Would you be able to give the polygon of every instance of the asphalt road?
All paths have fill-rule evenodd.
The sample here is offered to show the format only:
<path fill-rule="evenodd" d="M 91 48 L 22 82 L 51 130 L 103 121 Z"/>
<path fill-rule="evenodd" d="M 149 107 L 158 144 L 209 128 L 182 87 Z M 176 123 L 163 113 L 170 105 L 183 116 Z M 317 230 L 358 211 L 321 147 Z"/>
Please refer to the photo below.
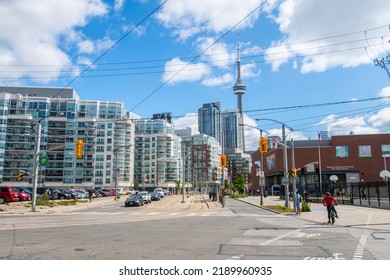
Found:
<path fill-rule="evenodd" d="M 25 216 L 21 215 L 0 215 L 0 259 L 64 260 L 130 259 L 139 260 L 186 260 L 233 259 L 254 260 L 258 259 L 273 260 L 340 259 L 362 259 L 366 260 L 379 259 L 390 260 L 390 252 L 384 248 L 390 248 L 390 242 L 386 232 L 375 232 L 364 227 L 347 227 L 307 221 L 290 216 L 275 214 L 244 202 L 228 199 L 226 208 L 222 208 L 212 201 L 209 208 L 195 200 L 191 205 L 178 203 L 174 198 L 167 198 L 142 207 L 124 208 L 122 202 L 106 206 L 50 215 Z"/>

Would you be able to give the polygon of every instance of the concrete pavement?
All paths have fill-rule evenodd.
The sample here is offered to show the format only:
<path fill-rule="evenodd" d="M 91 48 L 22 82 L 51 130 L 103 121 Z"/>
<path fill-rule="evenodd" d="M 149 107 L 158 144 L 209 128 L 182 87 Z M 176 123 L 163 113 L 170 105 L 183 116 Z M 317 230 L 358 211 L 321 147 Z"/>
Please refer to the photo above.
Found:
<path fill-rule="evenodd" d="M 390 231 L 390 209 L 384 209 L 347 205 L 338 205 L 336 208 L 339 217 L 336 221 L 335 225 L 349 227 L 359 227 L 377 230 L 385 230 Z M 319 224 L 327 224 L 328 219 L 326 207 L 325 207 L 320 203 L 310 203 L 311 208 L 311 212 L 303 212 L 300 214 L 289 213 L 280 215 L 285 215 Z M 263 206 L 260 206 L 260 196 L 249 196 L 238 200 L 240 200 L 266 209 L 268 209 L 264 206 L 277 205 L 285 206 L 285 200 L 282 200 L 278 197 L 274 196 L 268 196 L 263 199 Z"/>

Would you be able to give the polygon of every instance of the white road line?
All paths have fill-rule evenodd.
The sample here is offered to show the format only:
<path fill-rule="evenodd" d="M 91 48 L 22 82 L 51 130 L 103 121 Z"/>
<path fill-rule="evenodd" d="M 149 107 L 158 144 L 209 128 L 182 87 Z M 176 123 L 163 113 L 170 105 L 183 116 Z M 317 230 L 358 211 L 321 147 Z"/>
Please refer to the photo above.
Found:
<path fill-rule="evenodd" d="M 116 212 L 112 213 L 107 213 L 110 215 L 117 215 L 125 213 L 123 212 Z"/>
<path fill-rule="evenodd" d="M 179 212 L 174 212 L 176 213 L 172 213 L 168 214 L 168 216 L 172 216 L 180 214 Z"/>
<path fill-rule="evenodd" d="M 150 216 L 151 216 L 159 214 L 161 212 L 152 212 L 145 215 Z"/>
<path fill-rule="evenodd" d="M 353 260 L 362 260 L 367 240 L 368 235 L 369 233 L 367 228 L 370 223 L 371 223 L 372 216 L 373 215 L 369 214 L 366 224 L 366 226 L 365 230 L 361 236 L 353 257 Z"/>
<path fill-rule="evenodd" d="M 304 229 L 296 229 L 298 230 L 291 231 L 284 234 L 278 236 L 274 238 L 268 240 L 264 242 L 259 244 L 261 246 L 269 245 L 270 244 L 283 238 L 293 234 L 296 234 L 303 230 Z"/>
<path fill-rule="evenodd" d="M 191 214 L 187 214 L 186 216 L 195 216 L 199 213 L 189 213 Z"/>

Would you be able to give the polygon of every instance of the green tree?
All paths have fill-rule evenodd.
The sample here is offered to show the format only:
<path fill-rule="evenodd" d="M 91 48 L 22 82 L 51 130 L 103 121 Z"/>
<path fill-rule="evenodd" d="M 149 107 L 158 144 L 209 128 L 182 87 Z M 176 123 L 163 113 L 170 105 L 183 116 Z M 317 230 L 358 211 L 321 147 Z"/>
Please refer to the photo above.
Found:
<path fill-rule="evenodd" d="M 245 187 L 245 181 L 244 177 L 241 173 L 237 173 L 234 177 L 233 184 L 233 190 L 236 192 L 240 193 L 244 193 Z"/>
<path fill-rule="evenodd" d="M 134 181 L 134 189 L 137 190 L 138 190 L 139 185 L 138 181 Z"/>

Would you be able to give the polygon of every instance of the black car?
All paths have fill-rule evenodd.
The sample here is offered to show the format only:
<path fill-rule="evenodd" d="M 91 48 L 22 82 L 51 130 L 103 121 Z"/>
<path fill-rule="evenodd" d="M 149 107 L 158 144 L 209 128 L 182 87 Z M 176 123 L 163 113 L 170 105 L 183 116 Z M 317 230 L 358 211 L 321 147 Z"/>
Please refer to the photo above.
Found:
<path fill-rule="evenodd" d="M 71 199 L 71 195 L 70 194 L 59 189 L 51 189 L 49 193 L 50 199 L 61 199 L 59 200 L 67 199 Z"/>
<path fill-rule="evenodd" d="M 128 197 L 125 202 L 125 207 L 134 206 L 140 206 L 144 205 L 144 201 L 142 197 L 139 195 L 132 195 Z"/>
<path fill-rule="evenodd" d="M 151 200 L 154 201 L 159 201 L 161 198 L 159 193 L 157 192 L 152 192 L 151 195 Z"/>

